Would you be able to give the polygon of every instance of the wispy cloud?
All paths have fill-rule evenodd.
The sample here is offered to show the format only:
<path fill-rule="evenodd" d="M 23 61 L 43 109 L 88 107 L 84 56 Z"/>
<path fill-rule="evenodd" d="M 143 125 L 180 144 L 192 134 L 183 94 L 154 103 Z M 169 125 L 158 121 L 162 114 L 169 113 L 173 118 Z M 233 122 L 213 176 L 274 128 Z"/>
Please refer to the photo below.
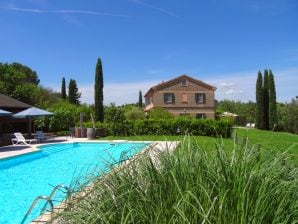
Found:
<path fill-rule="evenodd" d="M 4 10 L 21 12 L 26 13 L 45 14 L 79 14 L 83 15 L 102 16 L 121 17 L 126 17 L 126 18 L 130 17 L 130 16 L 122 14 L 117 14 L 105 12 L 101 12 L 86 10 L 65 9 L 57 10 L 47 10 L 35 8 L 28 8 L 10 7 L 1 7 L 0 9 Z"/>
<path fill-rule="evenodd" d="M 129 0 L 129 1 L 142 6 L 149 8 L 153 10 L 158 11 L 168 16 L 174 17 L 176 18 L 180 18 L 179 16 L 172 12 L 168 10 L 158 7 L 155 6 L 147 3 L 143 1 L 139 0 Z"/>
<path fill-rule="evenodd" d="M 152 85 L 157 85 L 155 84 L 161 81 L 143 81 L 145 82 L 113 83 L 106 83 L 104 87 L 104 103 L 107 105 L 111 103 L 115 103 L 119 105 L 127 103 L 135 103 L 139 100 L 138 99 L 139 90 L 141 90 L 144 95 Z M 94 88 L 93 84 L 88 84 L 86 85 L 82 85 L 79 89 L 82 93 L 82 101 L 91 104 L 95 103 L 94 102 Z"/>

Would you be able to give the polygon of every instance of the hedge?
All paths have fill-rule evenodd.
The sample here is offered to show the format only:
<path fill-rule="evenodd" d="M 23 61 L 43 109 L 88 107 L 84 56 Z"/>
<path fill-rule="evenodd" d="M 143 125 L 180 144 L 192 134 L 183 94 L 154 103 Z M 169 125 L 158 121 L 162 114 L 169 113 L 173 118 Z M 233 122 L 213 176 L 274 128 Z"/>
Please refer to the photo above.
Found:
<path fill-rule="evenodd" d="M 219 137 L 224 137 L 226 138 L 231 137 L 232 129 L 232 124 L 227 121 L 214 120 L 206 119 L 200 119 L 178 118 L 176 119 L 150 119 L 130 121 L 125 120 L 121 122 L 113 123 L 102 124 L 107 130 L 107 134 L 116 136 L 135 135 L 184 135 L 186 134 Z"/>

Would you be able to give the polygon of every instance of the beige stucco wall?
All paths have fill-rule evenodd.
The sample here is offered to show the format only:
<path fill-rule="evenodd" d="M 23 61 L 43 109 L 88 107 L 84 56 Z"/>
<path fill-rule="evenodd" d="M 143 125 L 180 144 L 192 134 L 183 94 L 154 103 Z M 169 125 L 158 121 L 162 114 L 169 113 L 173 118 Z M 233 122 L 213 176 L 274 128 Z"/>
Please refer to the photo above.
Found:
<path fill-rule="evenodd" d="M 181 86 L 181 80 L 178 80 L 174 83 L 172 83 L 165 87 L 160 90 L 156 89 L 149 92 L 146 97 L 152 97 L 153 103 L 146 106 L 145 111 L 149 110 L 156 107 L 162 107 L 167 109 L 176 116 L 179 116 L 180 114 L 185 112 L 189 114 L 194 117 L 199 113 L 204 113 L 207 118 L 215 119 L 215 101 L 214 90 L 199 85 L 188 80 L 188 86 Z M 164 104 L 164 93 L 175 93 L 175 104 Z M 196 103 L 195 98 L 195 93 L 205 93 L 206 99 L 205 103 Z M 182 102 L 182 94 L 187 94 L 187 103 Z"/>

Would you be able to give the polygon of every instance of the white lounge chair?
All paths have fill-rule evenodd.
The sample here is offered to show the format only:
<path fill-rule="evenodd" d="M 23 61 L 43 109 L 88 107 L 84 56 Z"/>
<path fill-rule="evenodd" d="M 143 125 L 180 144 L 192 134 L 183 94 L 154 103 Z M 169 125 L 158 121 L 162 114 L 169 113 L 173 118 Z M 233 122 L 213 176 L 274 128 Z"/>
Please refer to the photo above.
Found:
<path fill-rule="evenodd" d="M 251 128 L 255 128 L 255 123 L 251 123 Z"/>
<path fill-rule="evenodd" d="M 245 127 L 246 127 L 250 128 L 251 126 L 250 122 L 249 124 L 248 122 Z"/>
<path fill-rule="evenodd" d="M 13 145 L 22 144 L 28 145 L 32 143 L 33 142 L 37 142 L 37 139 L 25 139 L 23 135 L 21 134 L 23 133 L 14 133 L 15 137 L 16 138 L 12 138 L 11 141 Z"/>

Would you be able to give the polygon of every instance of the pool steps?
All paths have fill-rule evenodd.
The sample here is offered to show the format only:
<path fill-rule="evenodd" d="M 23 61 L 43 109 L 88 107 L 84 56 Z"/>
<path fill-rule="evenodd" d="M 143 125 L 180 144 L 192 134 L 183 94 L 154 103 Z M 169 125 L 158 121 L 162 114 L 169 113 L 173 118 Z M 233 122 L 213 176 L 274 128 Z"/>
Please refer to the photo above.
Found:
<path fill-rule="evenodd" d="M 46 202 L 42 209 L 40 213 L 42 214 L 46 209 L 46 208 L 49 203 L 51 210 L 49 211 L 53 211 L 54 209 L 53 201 L 55 201 L 51 198 L 53 198 L 57 190 L 63 189 L 66 190 L 67 196 L 67 199 L 70 194 L 70 190 L 67 186 L 63 184 L 58 184 L 60 185 L 55 186 L 50 195 L 48 196 L 39 196 L 35 198 L 28 210 L 21 222 L 20 224 L 24 224 L 34 208 L 40 200 L 45 200 Z M 49 213 L 52 214 L 52 212 Z"/>

